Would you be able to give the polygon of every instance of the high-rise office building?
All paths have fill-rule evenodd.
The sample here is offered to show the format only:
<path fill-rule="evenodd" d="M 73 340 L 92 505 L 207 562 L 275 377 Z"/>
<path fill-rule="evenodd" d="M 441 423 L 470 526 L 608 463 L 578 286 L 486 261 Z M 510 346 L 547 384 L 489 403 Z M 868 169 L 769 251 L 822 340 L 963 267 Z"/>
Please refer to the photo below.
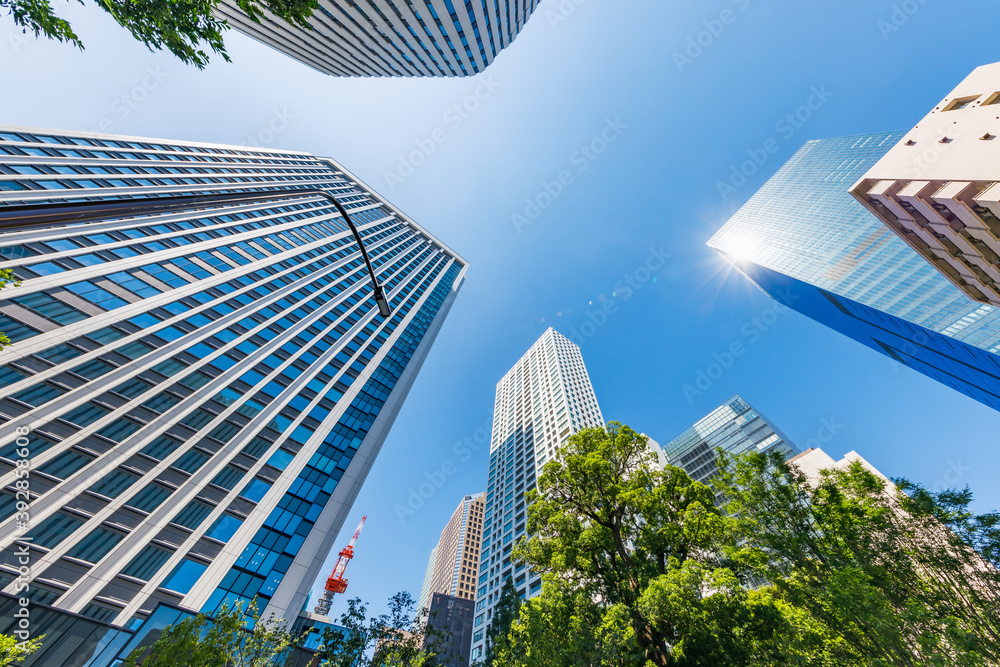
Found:
<path fill-rule="evenodd" d="M 437 593 L 474 601 L 482 537 L 485 493 L 465 496 L 456 509 L 441 534 L 438 543 L 432 551 L 418 609 L 428 608 L 432 594 Z"/>
<path fill-rule="evenodd" d="M 870 347 L 989 406 L 1000 410 L 1000 309 L 975 302 L 850 195 L 847 190 L 905 136 L 901 131 L 807 142 L 707 243 L 773 299 Z"/>
<path fill-rule="evenodd" d="M 388 0 L 320 0 L 318 8 L 309 20 L 310 29 L 292 25 L 265 10 L 259 23 L 250 19 L 235 0 L 225 0 L 216 7 L 217 14 L 243 33 L 323 73 L 336 76 L 472 76 L 486 69 L 503 49 L 513 41 L 541 0 L 519 0 L 454 2 L 450 0 L 419 0 L 405 3 Z"/>
<path fill-rule="evenodd" d="M 526 532 L 526 492 L 534 488 L 541 467 L 555 456 L 557 448 L 571 435 L 585 428 L 601 427 L 604 423 L 579 347 L 550 327 L 497 384 L 491 442 L 488 488 L 484 515 L 482 551 L 476 599 L 476 614 L 471 656 L 473 660 L 482 657 L 485 644 L 485 629 L 489 624 L 505 580 L 511 577 L 518 592 L 525 597 L 532 597 L 542 590 L 540 577 L 519 564 L 511 563 L 510 555 L 514 542 Z"/>
<path fill-rule="evenodd" d="M 128 638 L 114 628 L 160 627 L 192 612 L 214 613 L 223 603 L 256 598 L 264 614 L 293 620 L 303 608 L 310 589 L 464 278 L 465 261 L 332 160 L 303 153 L 0 126 L 0 216 L 17 204 L 266 190 L 257 201 L 0 234 L 0 268 L 12 268 L 22 283 L 0 291 L 0 328 L 14 343 L 0 352 L 0 551 L 0 605 L 8 605 L 19 585 L 17 544 L 27 544 L 32 601 L 54 620 L 31 626 L 49 637 L 33 664 L 83 664 L 95 643 L 109 656 Z M 358 226 L 393 311 L 387 320 L 379 316 L 357 241 L 336 209 L 322 196 L 305 195 L 279 201 L 266 199 L 273 188 L 321 188 L 336 195 Z M 78 649 L 68 650 L 74 623 L 51 616 L 61 610 L 103 625 L 109 638 L 91 632 Z M 17 465 L 30 468 L 30 502 L 26 515 L 18 514 Z M 8 632 L 12 614 L 3 613 L 0 632 Z"/>
<path fill-rule="evenodd" d="M 852 194 L 890 229 L 934 266 L 944 276 L 975 301 L 1000 306 L 1000 153 L 997 147 L 1000 133 L 1000 63 L 978 67 L 893 147 L 851 188 Z"/>
<path fill-rule="evenodd" d="M 769 420 L 755 409 L 737 394 L 661 447 L 667 464 L 681 468 L 695 481 L 707 483 L 717 471 L 717 450 L 719 449 L 736 456 L 751 451 L 768 453 L 778 452 L 786 458 L 798 453 L 798 448 Z"/>

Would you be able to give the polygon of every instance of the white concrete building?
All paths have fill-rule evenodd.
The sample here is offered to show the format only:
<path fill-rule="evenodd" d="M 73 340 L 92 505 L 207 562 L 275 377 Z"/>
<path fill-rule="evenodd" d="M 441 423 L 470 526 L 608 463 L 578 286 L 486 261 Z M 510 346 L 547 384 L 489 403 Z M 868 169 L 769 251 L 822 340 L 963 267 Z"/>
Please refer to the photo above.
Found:
<path fill-rule="evenodd" d="M 317 70 L 333 76 L 471 76 L 483 71 L 515 38 L 541 0 L 469 0 L 419 0 L 403 2 L 396 0 L 319 0 L 319 7 L 309 20 L 310 30 L 291 24 L 265 11 L 260 23 L 251 20 L 239 7 L 235 0 L 222 0 L 215 12 L 241 32 Z"/>
<path fill-rule="evenodd" d="M 821 478 L 821 471 L 837 468 L 844 469 L 856 462 L 860 463 L 865 468 L 883 479 L 888 485 L 887 489 L 891 492 L 895 488 L 890 480 L 856 452 L 852 451 L 839 460 L 834 459 L 820 448 L 810 448 L 789 459 L 788 463 L 795 466 L 812 482 L 818 482 Z"/>
<path fill-rule="evenodd" d="M 1000 306 L 1000 63 L 979 67 L 950 93 L 851 187 L 851 193 L 886 225 L 973 300 Z"/>
<path fill-rule="evenodd" d="M 536 596 L 541 590 L 541 578 L 523 566 L 511 564 L 510 555 L 514 542 L 526 532 L 527 509 L 524 494 L 534 488 L 541 467 L 555 456 L 557 448 L 573 434 L 583 429 L 602 426 L 604 422 L 579 347 L 550 327 L 497 384 L 487 493 L 472 645 L 472 660 L 482 657 L 485 647 L 485 630 L 491 620 L 505 580 L 511 577 L 518 591 L 526 598 Z"/>

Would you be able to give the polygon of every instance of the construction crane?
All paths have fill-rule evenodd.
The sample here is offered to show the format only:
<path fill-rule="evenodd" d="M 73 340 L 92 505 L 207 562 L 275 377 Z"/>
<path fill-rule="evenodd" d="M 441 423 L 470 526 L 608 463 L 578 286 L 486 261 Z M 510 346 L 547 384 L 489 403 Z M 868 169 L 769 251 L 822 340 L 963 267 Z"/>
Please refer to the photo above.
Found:
<path fill-rule="evenodd" d="M 357 528 L 348 546 L 341 550 L 338 560 L 331 575 L 327 580 L 324 592 L 314 609 L 315 613 L 325 616 L 329 614 L 334 595 L 344 593 L 348 586 L 348 580 L 343 576 L 350 561 L 353 557 L 355 545 L 361 533 L 367 517 L 364 516 Z"/>

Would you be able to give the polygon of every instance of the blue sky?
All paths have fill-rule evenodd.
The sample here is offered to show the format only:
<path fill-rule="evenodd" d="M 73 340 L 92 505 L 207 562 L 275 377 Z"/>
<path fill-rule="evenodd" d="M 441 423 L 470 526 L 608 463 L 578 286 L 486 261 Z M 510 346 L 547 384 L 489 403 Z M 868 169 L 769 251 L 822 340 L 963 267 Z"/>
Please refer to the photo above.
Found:
<path fill-rule="evenodd" d="M 996 450 L 999 414 L 795 313 L 776 313 L 765 296 L 729 270 L 704 242 L 807 139 L 910 128 L 973 68 L 996 60 L 995 4 L 966 0 L 960 13 L 943 0 L 842 0 L 836 3 L 747 0 L 686 3 L 658 0 L 544 0 L 516 42 L 479 78 L 445 80 L 328 78 L 234 32 L 228 37 L 232 65 L 217 58 L 204 72 L 183 65 L 168 54 L 150 54 L 93 5 L 57 3 L 87 45 L 85 52 L 19 35 L 7 16 L 0 20 L 0 122 L 58 129 L 98 130 L 142 136 L 297 149 L 334 157 L 470 261 L 469 277 L 336 543 L 339 551 L 364 513 L 369 519 L 349 569 L 349 595 L 380 603 L 399 589 L 418 595 L 428 554 L 462 495 L 485 490 L 488 453 L 483 447 L 467 458 L 454 445 L 488 425 L 496 382 L 548 326 L 570 335 L 631 275 L 637 289 L 618 291 L 616 309 L 581 348 L 605 418 L 619 420 L 664 442 L 738 392 L 802 447 L 834 430 L 824 449 L 836 457 L 855 449 L 887 475 L 904 476 L 931 486 L 955 479 L 974 488 L 981 511 L 1000 506 Z M 773 137 L 780 149 L 724 201 L 717 186 L 751 152 Z M 747 350 L 699 396 L 682 390 L 738 340 Z M 397 517 L 409 494 L 449 462 L 456 469 L 413 516 Z M 816 88 L 828 98 L 800 128 L 778 125 L 806 101 Z"/>

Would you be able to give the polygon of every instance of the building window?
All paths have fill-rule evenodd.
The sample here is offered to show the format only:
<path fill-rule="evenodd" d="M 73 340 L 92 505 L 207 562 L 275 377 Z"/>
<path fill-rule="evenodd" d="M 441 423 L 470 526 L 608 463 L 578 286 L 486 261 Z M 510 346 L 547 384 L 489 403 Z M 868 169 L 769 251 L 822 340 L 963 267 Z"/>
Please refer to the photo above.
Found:
<path fill-rule="evenodd" d="M 143 580 L 148 580 L 153 577 L 162 565 L 169 559 L 171 552 L 153 545 L 147 545 L 122 571 L 122 575 L 131 576 Z"/>
<path fill-rule="evenodd" d="M 214 506 L 195 500 L 187 505 L 171 522 L 193 530 L 212 512 Z"/>
<path fill-rule="evenodd" d="M 945 107 L 944 111 L 951 111 L 964 109 L 968 107 L 981 96 L 979 95 L 969 96 L 955 99 Z"/>
<path fill-rule="evenodd" d="M 207 568 L 206 564 L 186 558 L 177 567 L 167 578 L 162 585 L 162 587 L 184 594 L 188 593 Z"/>
<path fill-rule="evenodd" d="M 67 556 L 78 558 L 92 563 L 96 563 L 114 548 L 122 538 L 120 534 L 103 528 L 99 528 L 78 543 L 68 552 Z"/>
<path fill-rule="evenodd" d="M 31 534 L 35 545 L 47 548 L 52 548 L 56 546 L 80 526 L 83 525 L 84 521 L 69 515 L 57 513 L 42 522 Z"/>
<path fill-rule="evenodd" d="M 144 488 L 132 499 L 126 504 L 129 506 L 145 512 L 151 512 L 157 508 L 171 493 L 171 491 L 155 484 L 151 484 Z"/>

